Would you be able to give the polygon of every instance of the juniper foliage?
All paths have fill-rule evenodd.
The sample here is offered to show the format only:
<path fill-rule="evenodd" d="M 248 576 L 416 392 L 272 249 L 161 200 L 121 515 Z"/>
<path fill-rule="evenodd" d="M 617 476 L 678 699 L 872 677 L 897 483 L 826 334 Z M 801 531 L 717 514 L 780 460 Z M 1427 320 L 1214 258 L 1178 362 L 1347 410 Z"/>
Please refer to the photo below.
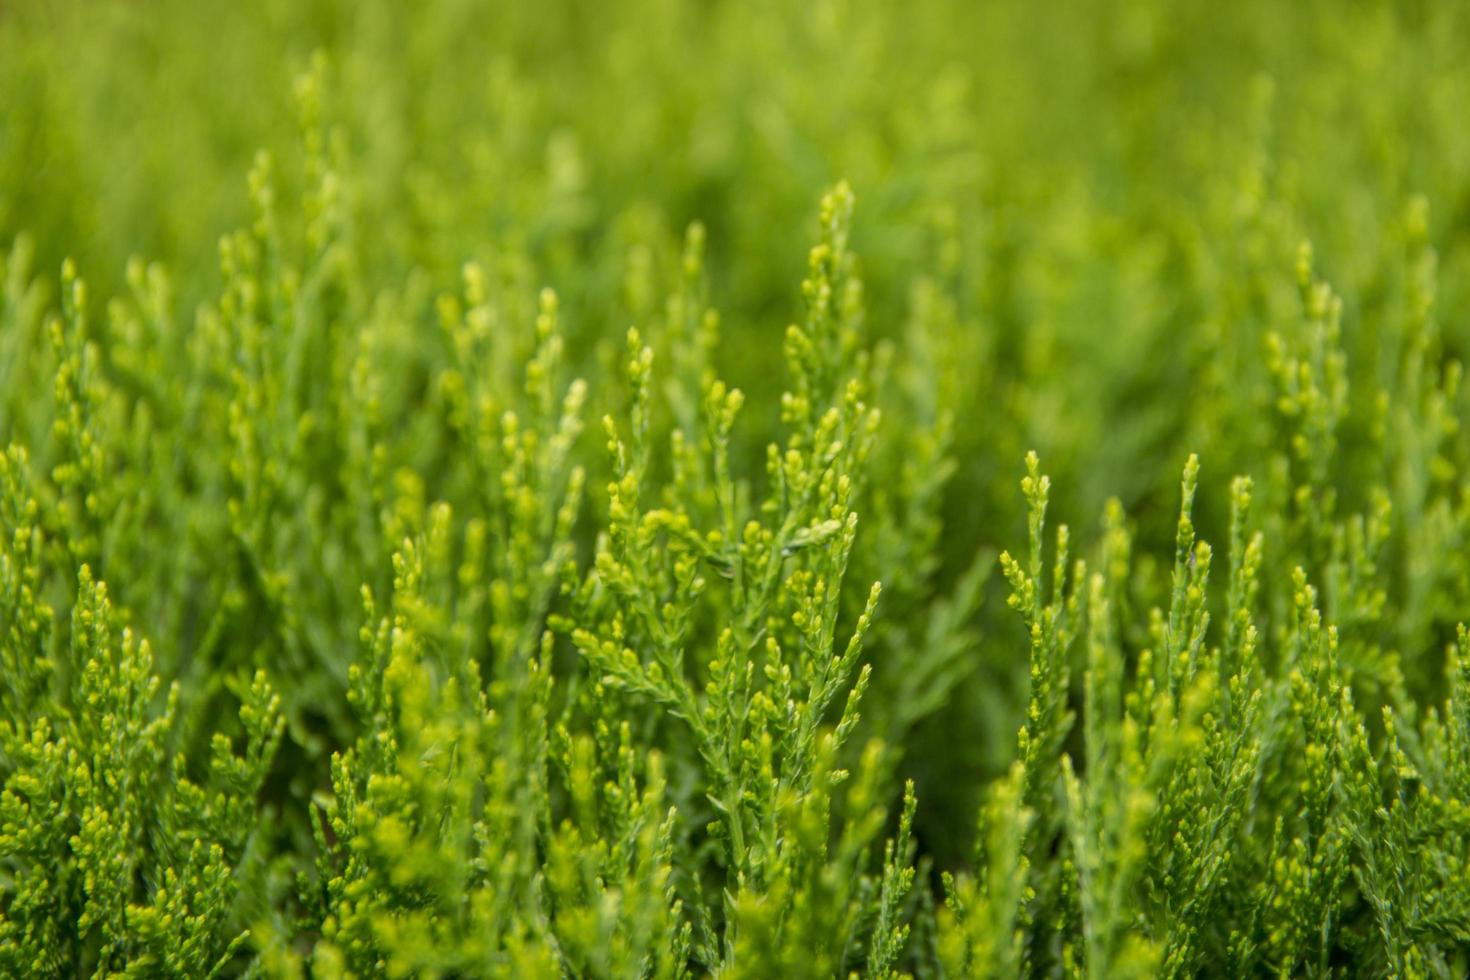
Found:
<path fill-rule="evenodd" d="M 0 595 L 0 974 L 8 976 L 543 977 L 1463 976 L 1470 967 L 1470 457 L 1461 379 L 1468 297 L 1465 11 L 1454 5 L 932 3 L 507 5 L 310 2 L 228 6 L 162 0 L 152 17 L 106 1 L 0 6 Z"/>

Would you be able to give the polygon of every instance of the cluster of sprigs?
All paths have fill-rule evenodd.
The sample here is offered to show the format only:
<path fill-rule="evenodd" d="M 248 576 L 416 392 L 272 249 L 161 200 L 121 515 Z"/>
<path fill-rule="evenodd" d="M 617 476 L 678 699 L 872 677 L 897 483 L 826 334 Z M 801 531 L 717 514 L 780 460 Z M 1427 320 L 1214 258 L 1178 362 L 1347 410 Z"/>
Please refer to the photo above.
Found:
<path fill-rule="evenodd" d="M 459 522 L 448 504 L 433 505 L 406 524 L 386 609 L 367 588 L 361 657 L 349 670 L 348 698 L 362 726 L 355 744 L 332 760 L 332 794 L 318 817 L 315 867 L 300 877 L 305 926 L 318 940 L 305 958 L 279 929 L 261 938 L 270 970 L 321 975 L 626 975 L 895 973 L 909 932 L 914 797 L 909 792 L 894 838 L 884 847 L 887 769 L 874 742 L 851 775 L 841 766 L 868 680 L 857 667 L 879 590 L 841 638 L 842 580 L 857 528 L 850 499 L 877 417 L 863 402 L 862 360 L 830 343 L 827 334 L 855 331 L 846 237 L 852 196 L 841 187 L 822 204 L 823 242 L 812 251 L 807 322 L 789 332 L 796 389 L 786 403 L 791 436 L 768 452 L 769 497 L 753 504 L 730 456 L 730 438 L 742 396 L 714 379 L 695 351 L 680 352 L 688 368 L 671 391 L 703 390 L 696 430 L 670 429 L 671 478 L 660 490 L 652 476 L 653 352 L 629 334 L 630 434 L 606 420 L 615 478 L 608 488 L 607 524 L 585 575 L 574 560 L 573 529 L 583 476 L 567 462 L 579 425 L 584 385 L 559 386 L 555 297 L 545 293 L 520 391 L 495 415 L 454 370 L 441 377 L 468 438 L 477 438 L 489 470 L 481 518 Z M 464 297 L 439 304 L 456 345 L 468 351 L 489 315 L 481 269 L 469 266 Z M 686 252 L 686 282 L 669 306 L 680 320 L 702 273 L 697 231 Z M 591 669 L 558 676 L 557 638 L 564 634 Z M 558 590 L 563 611 L 547 616 Z"/>
<path fill-rule="evenodd" d="M 99 976 L 210 976 L 230 964 L 244 947 L 246 913 L 261 900 L 266 886 L 256 800 L 284 730 L 277 699 L 263 672 L 231 684 L 240 703 L 238 737 L 227 730 L 199 733 L 180 715 L 177 685 L 162 694 L 149 643 L 118 622 L 105 585 L 81 565 L 68 628 L 59 628 L 52 608 L 41 598 L 37 556 L 45 541 L 26 479 L 27 456 L 14 448 L 0 462 L 0 505 L 11 533 L 0 552 L 0 615 L 5 623 L 3 716 L 0 720 L 0 756 L 5 766 L 0 795 L 0 854 L 5 870 L 0 926 L 0 970 L 11 976 L 47 976 L 91 972 Z M 209 756 L 192 765 L 182 749 L 205 737 Z"/>

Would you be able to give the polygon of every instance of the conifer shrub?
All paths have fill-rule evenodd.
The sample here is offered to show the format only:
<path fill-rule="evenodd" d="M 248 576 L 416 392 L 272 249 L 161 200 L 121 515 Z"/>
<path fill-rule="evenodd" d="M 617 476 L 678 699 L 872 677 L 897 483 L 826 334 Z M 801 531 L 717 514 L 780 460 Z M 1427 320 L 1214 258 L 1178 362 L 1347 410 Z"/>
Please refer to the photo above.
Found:
<path fill-rule="evenodd" d="M 1467 11 L 1453 4 L 853 3 L 398 4 L 336 0 L 240 5 L 23 2 L 0 6 L 0 608 L 0 976 L 263 977 L 1463 977 L 1470 967 L 1470 445 L 1460 363 L 1470 345 L 1470 139 L 1460 119 L 1470 82 Z"/>

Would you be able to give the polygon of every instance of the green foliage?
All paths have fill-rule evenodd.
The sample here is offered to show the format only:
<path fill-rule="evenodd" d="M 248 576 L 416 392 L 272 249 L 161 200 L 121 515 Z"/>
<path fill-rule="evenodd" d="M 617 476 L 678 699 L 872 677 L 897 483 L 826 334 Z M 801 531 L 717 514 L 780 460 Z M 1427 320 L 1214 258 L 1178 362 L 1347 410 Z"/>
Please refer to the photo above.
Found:
<path fill-rule="evenodd" d="M 58 630 L 53 609 L 38 598 L 34 550 L 41 542 L 36 503 L 25 491 L 25 453 L 13 449 L 3 461 L 4 507 L 15 536 L 0 558 L 4 579 L 4 613 L 7 626 L 5 716 L 0 722 L 0 752 L 6 780 L 0 794 L 0 856 L 5 860 L 5 904 L 0 921 L 0 963 L 10 976 L 90 971 L 99 976 L 217 975 L 239 959 L 244 941 L 242 884 L 261 885 L 256 800 L 284 730 L 276 697 L 262 672 L 237 686 L 243 756 L 228 731 L 181 732 L 176 685 L 162 696 L 149 644 L 118 623 L 106 589 L 83 564 L 68 630 Z M 208 762 L 192 768 L 179 745 L 207 737 Z"/>
<path fill-rule="evenodd" d="M 1470 466 L 1461 360 L 1470 348 L 1466 9 L 1456 4 L 872 3 L 395 3 L 306 0 L 238 4 L 0 3 L 0 525 L 0 976 L 350 977 L 1464 976 L 1470 966 Z"/>

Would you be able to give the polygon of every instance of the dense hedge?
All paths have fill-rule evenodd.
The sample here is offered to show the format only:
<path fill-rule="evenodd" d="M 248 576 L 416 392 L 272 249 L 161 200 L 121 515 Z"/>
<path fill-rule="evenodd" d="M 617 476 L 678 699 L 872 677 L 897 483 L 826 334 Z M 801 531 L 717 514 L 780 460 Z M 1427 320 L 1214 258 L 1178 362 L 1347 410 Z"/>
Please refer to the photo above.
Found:
<path fill-rule="evenodd" d="M 104 976 L 1464 976 L 1470 968 L 1470 637 L 1470 444 L 1460 366 L 1470 335 L 1470 6 L 1427 2 L 675 2 L 573 3 L 25 0 L 0 4 L 0 836 L 0 976 Z"/>

